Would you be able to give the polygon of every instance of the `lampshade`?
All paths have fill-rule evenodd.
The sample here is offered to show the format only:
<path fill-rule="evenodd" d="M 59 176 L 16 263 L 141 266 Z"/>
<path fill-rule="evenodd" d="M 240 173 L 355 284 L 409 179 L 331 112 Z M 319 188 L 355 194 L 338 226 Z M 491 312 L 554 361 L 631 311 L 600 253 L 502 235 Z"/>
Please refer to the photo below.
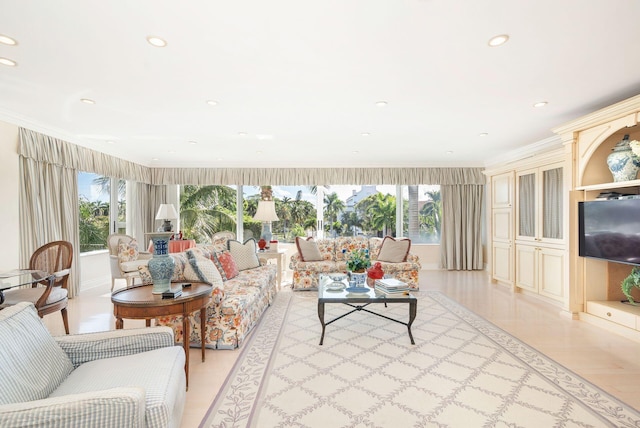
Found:
<path fill-rule="evenodd" d="M 155 218 L 158 220 L 176 219 L 179 217 L 177 212 L 173 204 L 160 204 L 158 211 Z"/>
<path fill-rule="evenodd" d="M 260 221 L 267 222 L 278 221 L 279 219 L 277 216 L 275 209 L 275 202 L 272 200 L 259 200 L 257 210 L 253 218 Z"/>

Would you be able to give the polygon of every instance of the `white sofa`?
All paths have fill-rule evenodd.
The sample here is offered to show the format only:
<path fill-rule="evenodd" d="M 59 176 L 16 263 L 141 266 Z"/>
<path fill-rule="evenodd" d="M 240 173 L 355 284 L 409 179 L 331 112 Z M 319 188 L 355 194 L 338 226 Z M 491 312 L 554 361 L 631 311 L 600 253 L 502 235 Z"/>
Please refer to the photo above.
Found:
<path fill-rule="evenodd" d="M 56 337 L 50 335 L 31 303 L 22 302 L 0 311 L 0 427 L 180 427 L 185 399 L 185 358 L 183 348 L 175 345 L 172 329 L 165 327 L 123 330 Z"/>

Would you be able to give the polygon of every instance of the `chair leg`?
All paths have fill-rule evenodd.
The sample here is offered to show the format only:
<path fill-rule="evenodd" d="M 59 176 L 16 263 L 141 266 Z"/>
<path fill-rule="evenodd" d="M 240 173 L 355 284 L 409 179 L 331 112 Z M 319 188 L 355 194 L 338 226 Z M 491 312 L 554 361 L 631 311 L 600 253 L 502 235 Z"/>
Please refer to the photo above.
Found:
<path fill-rule="evenodd" d="M 115 284 L 115 279 L 113 276 L 112 279 L 111 292 L 113 292 Z"/>
<path fill-rule="evenodd" d="M 67 310 L 68 309 L 65 308 L 61 309 L 62 319 L 63 317 L 63 322 L 66 334 L 68 335 L 69 333 L 69 328 L 68 319 Z"/>

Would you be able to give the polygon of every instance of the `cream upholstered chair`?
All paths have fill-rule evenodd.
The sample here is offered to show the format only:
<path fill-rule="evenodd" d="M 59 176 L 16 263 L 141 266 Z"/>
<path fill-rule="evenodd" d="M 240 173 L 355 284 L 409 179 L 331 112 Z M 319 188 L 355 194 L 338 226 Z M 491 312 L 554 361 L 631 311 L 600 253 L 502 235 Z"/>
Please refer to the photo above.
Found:
<path fill-rule="evenodd" d="M 152 255 L 145 251 L 136 251 L 133 253 L 138 255 L 134 257 L 127 257 L 128 260 L 124 261 L 120 254 L 120 244 L 130 246 L 135 239 L 129 235 L 116 233 L 108 236 L 107 243 L 109 249 L 110 265 L 112 279 L 111 292 L 114 288 L 116 279 L 125 279 L 128 287 L 133 285 L 136 278 L 140 278 L 138 267 L 147 264 Z"/>
<path fill-rule="evenodd" d="M 66 241 L 54 241 L 41 246 L 31 255 L 28 269 L 46 272 L 49 276 L 55 276 L 52 283 L 48 277 L 39 282 L 34 283 L 31 288 L 23 288 L 4 291 L 5 299 L 2 307 L 12 306 L 20 302 L 29 302 L 33 304 L 41 318 L 45 315 L 60 311 L 63 321 L 66 334 L 69 334 L 69 329 L 67 313 L 68 297 L 68 290 L 67 285 L 73 257 L 73 248 L 71 243 Z"/>

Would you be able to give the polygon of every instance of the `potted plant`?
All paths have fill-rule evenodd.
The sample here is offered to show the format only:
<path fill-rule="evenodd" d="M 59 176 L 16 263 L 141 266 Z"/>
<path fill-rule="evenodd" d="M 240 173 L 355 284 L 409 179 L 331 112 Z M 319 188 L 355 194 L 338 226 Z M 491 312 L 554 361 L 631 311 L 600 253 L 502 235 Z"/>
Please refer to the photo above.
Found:
<path fill-rule="evenodd" d="M 622 291 L 627 298 L 630 304 L 637 305 L 633 298 L 630 291 L 634 288 L 640 288 L 640 267 L 636 266 L 632 270 L 630 274 L 622 281 L 621 286 Z"/>
<path fill-rule="evenodd" d="M 372 265 L 369 256 L 369 249 L 356 249 L 351 251 L 349 255 L 346 259 L 346 266 L 349 273 L 350 280 L 353 280 L 357 286 L 364 285 L 366 278 L 366 269 Z M 342 252 L 346 255 L 347 250 L 343 248 Z"/>

